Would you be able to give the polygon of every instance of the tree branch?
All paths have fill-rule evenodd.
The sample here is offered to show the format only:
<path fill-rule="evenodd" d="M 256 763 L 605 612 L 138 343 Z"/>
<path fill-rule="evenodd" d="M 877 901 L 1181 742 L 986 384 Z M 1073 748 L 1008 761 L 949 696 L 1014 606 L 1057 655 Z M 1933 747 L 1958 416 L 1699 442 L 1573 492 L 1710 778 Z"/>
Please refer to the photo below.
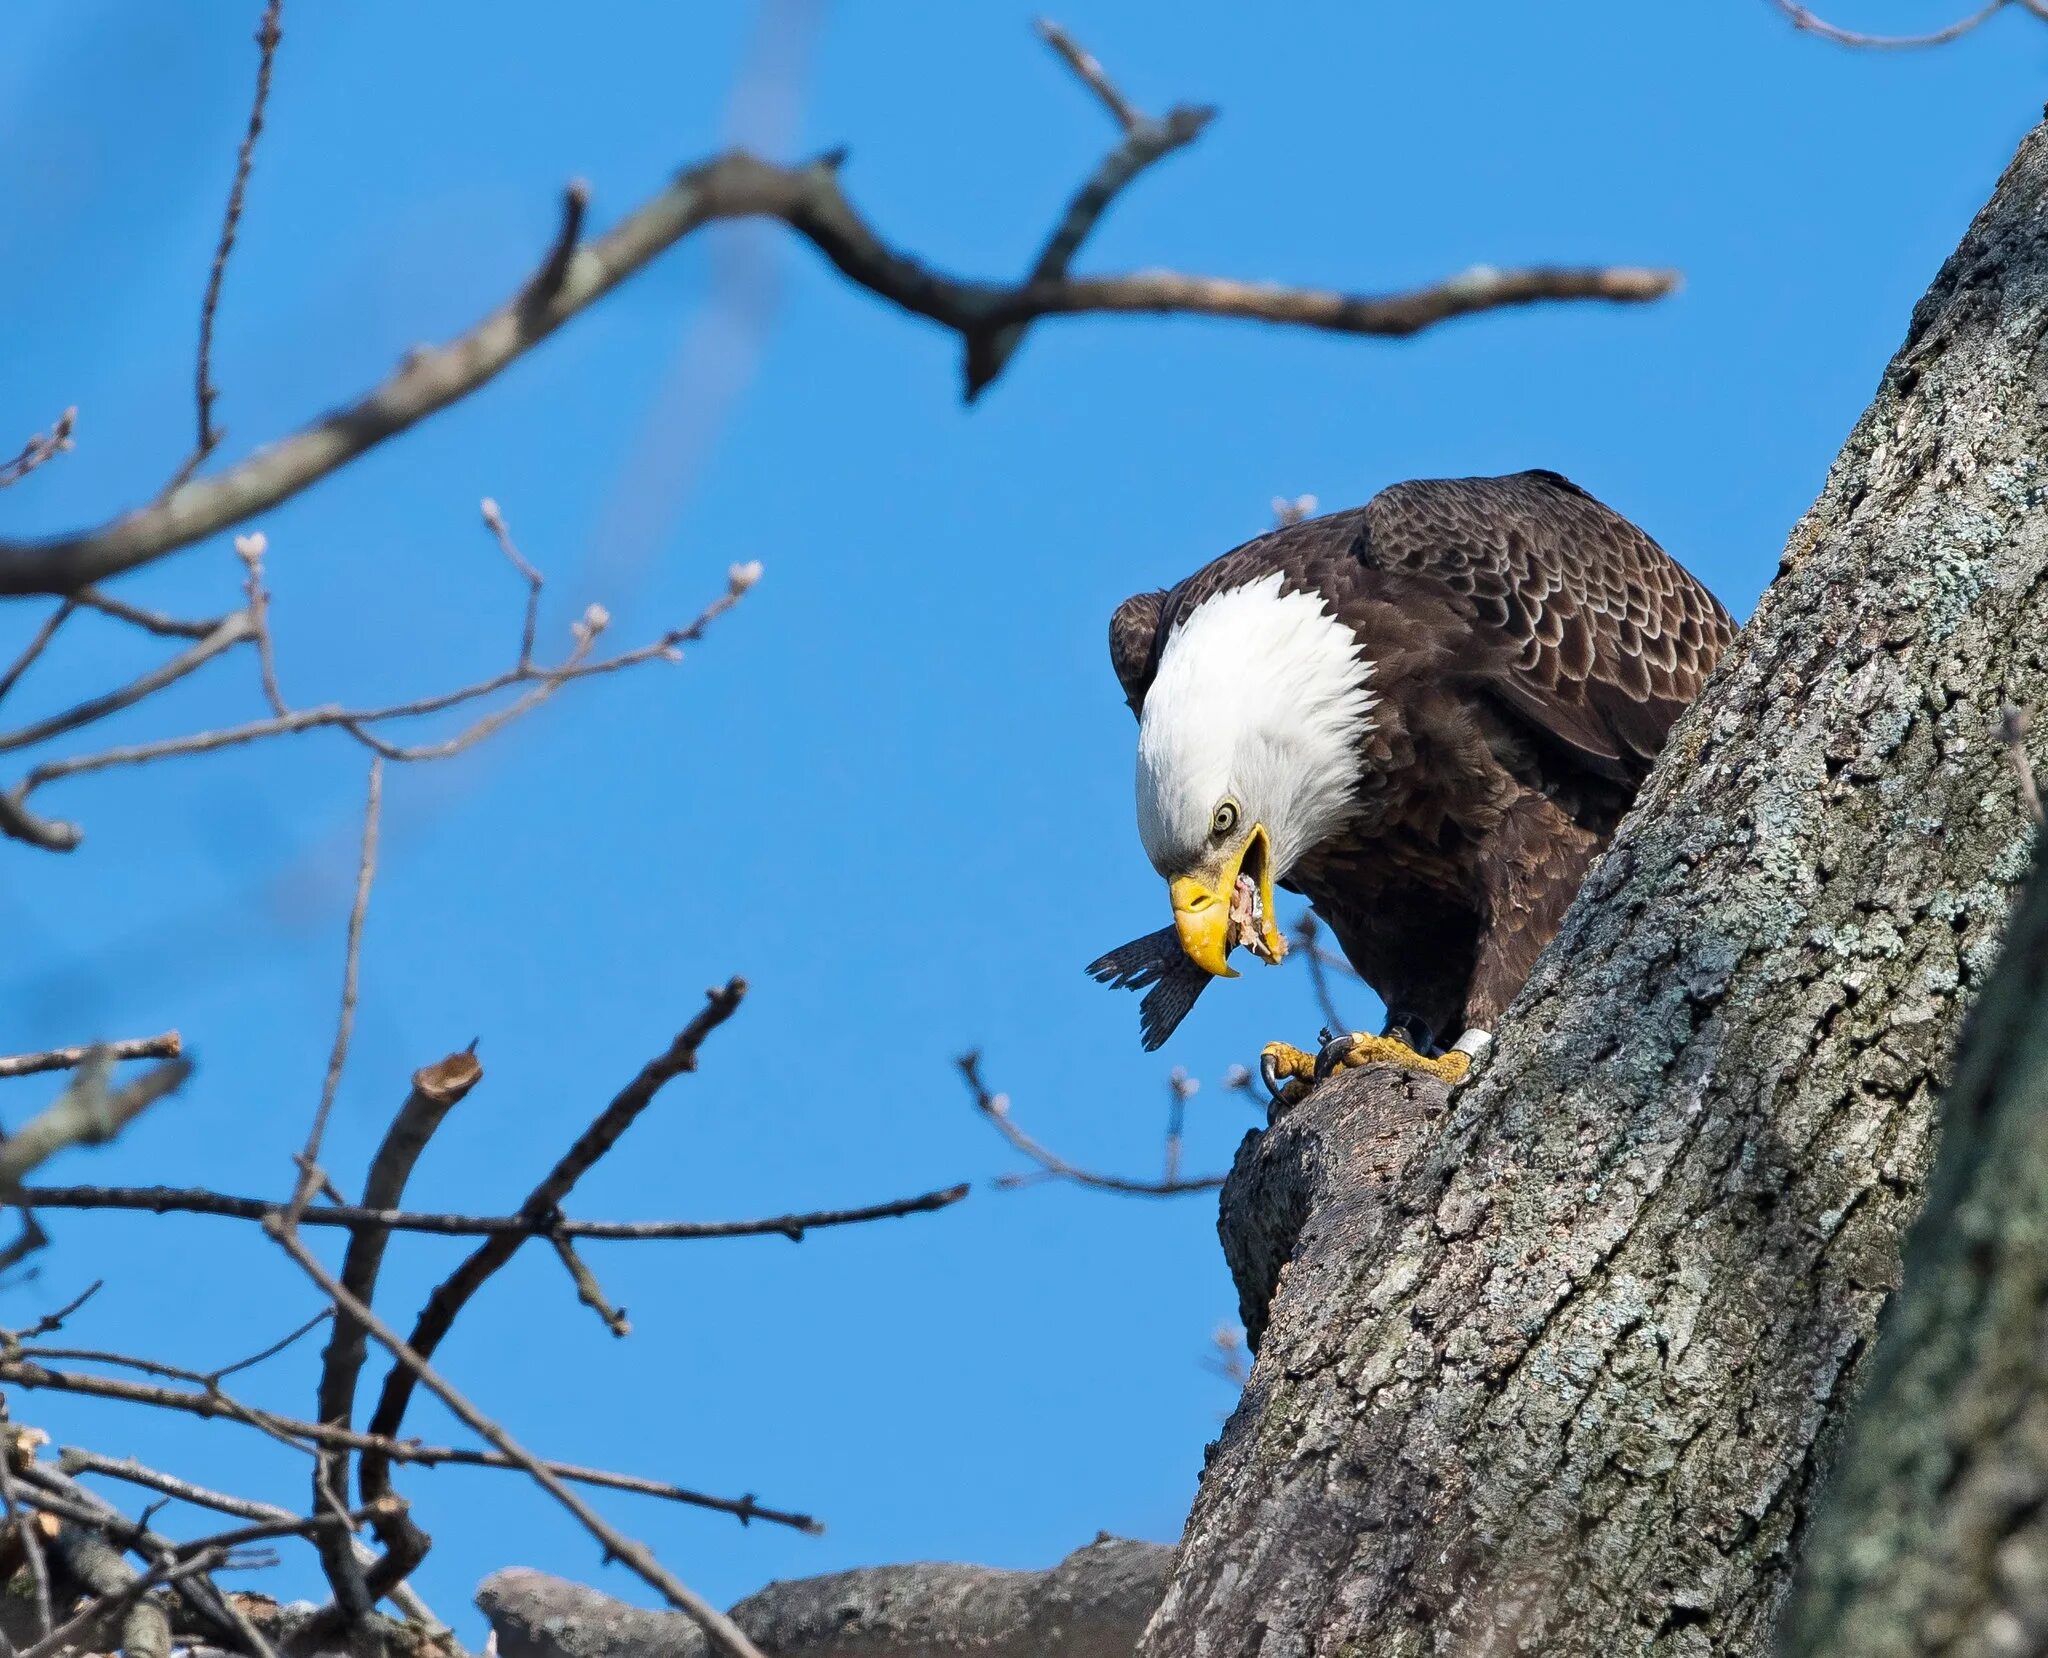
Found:
<path fill-rule="evenodd" d="M 72 449 L 77 410 L 75 406 L 66 409 L 54 424 L 49 434 L 34 433 L 19 453 L 0 465 L 0 490 L 14 485 L 57 455 Z"/>
<path fill-rule="evenodd" d="M 1131 1195 L 1168 1196 L 1219 1189 L 1224 1183 L 1225 1176 L 1180 1177 L 1177 1172 L 1177 1131 L 1169 1129 L 1168 1171 L 1161 1180 L 1149 1181 L 1101 1174 L 1071 1164 L 1025 1133 L 1012 1119 L 1007 1095 L 990 1092 L 980 1074 L 980 1055 L 971 1051 L 956 1061 L 979 1113 L 1014 1147 L 1038 1165 L 1043 1175 L 1098 1189 Z M 998 1183 L 1012 1186 L 1024 1184 L 1030 1177 L 1004 1176 Z M 1179 1081 L 1174 1086 L 1176 1109 L 1185 1098 Z"/>
<path fill-rule="evenodd" d="M 112 1061 L 103 1050 L 81 1062 L 76 1077 L 57 1100 L 0 1145 L 0 1194 L 9 1194 L 22 1177 L 62 1149 L 75 1145 L 104 1144 L 149 1106 L 181 1086 L 193 1070 L 189 1060 L 177 1059 L 160 1064 L 116 1090 L 106 1088 Z"/>
<path fill-rule="evenodd" d="M 699 1626 L 714 1650 L 733 1658 L 764 1658 L 737 1626 L 660 1565 L 644 1545 L 618 1531 L 586 1503 L 547 1464 L 530 1453 L 433 1370 L 426 1357 L 409 1346 L 325 1269 L 290 1227 L 288 1217 L 274 1217 L 264 1229 L 348 1317 L 360 1322 L 410 1376 L 430 1390 L 456 1417 L 524 1471 L 583 1526 L 611 1558 L 616 1558 Z M 368 1499 L 372 1510 L 389 1499 L 382 1496 Z"/>
<path fill-rule="evenodd" d="M 949 277 L 882 242 L 841 191 L 836 158 L 788 168 L 736 151 L 682 171 L 671 185 L 561 262 L 556 241 L 531 279 L 504 305 L 446 346 L 417 351 L 371 392 L 209 478 L 188 480 L 155 502 L 98 527 L 48 538 L 0 540 L 0 594 L 65 593 L 144 564 L 279 505 L 384 441 L 471 393 L 683 238 L 711 222 L 774 218 L 810 241 L 843 275 L 886 301 L 956 332 L 966 342 L 1044 317 L 1094 313 L 1167 313 L 1240 318 L 1356 335 L 1404 336 L 1459 316 L 1548 300 L 1648 301 L 1667 295 L 1678 283 L 1674 272 L 1636 268 L 1479 268 L 1422 289 L 1386 295 L 1349 294 L 1165 272 L 1004 285 Z"/>
<path fill-rule="evenodd" d="M 182 1051 L 180 1034 L 174 1030 L 155 1037 L 119 1040 L 110 1043 L 54 1049 L 36 1053 L 0 1056 L 0 1080 L 81 1066 L 96 1053 L 102 1053 L 111 1061 L 142 1059 L 170 1059 L 179 1057 Z"/>
<path fill-rule="evenodd" d="M 48 1367 L 37 1350 L 17 1348 L 0 1356 L 0 1382 L 33 1391 L 52 1391 L 237 1422 L 300 1449 L 327 1446 L 374 1452 L 396 1463 L 427 1467 L 456 1466 L 498 1471 L 516 1470 L 518 1465 L 492 1452 L 397 1439 L 300 1420 L 245 1404 L 216 1386 L 182 1389 Z M 550 1460 L 549 1469 L 566 1481 L 727 1513 L 745 1522 L 761 1520 L 808 1532 L 823 1531 L 813 1516 L 764 1506 L 750 1497 L 723 1498 L 641 1476 Z M 159 1372 L 171 1369 L 146 1360 L 103 1355 L 99 1362 L 120 1363 Z M 190 1372 L 178 1373 L 202 1384 L 206 1379 Z"/>
<path fill-rule="evenodd" d="M 1842 28 L 1821 18 L 1794 0 L 1771 0 L 1778 10 L 1799 30 L 1845 46 L 1879 49 L 1913 49 L 1947 44 L 1971 32 L 2016 1 L 2012 0 L 1991 0 L 1975 12 L 1941 28 L 1921 34 L 1896 36 L 1867 34 Z M 2048 5 L 2039 0 L 2017 0 L 2025 9 L 2037 17 L 2048 17 Z"/>
<path fill-rule="evenodd" d="M 590 1221 L 527 1215 L 479 1216 L 335 1205 L 310 1208 L 299 1218 L 302 1226 L 410 1232 L 447 1236 L 562 1237 L 612 1241 L 673 1241 L 772 1235 L 799 1242 L 810 1231 L 935 1211 L 961 1201 L 970 1189 L 965 1183 L 862 1207 L 799 1212 L 769 1218 L 703 1222 L 673 1221 L 630 1222 Z M 258 1222 L 281 1209 L 275 1201 L 220 1193 L 200 1188 L 70 1186 L 21 1188 L 20 1201 L 37 1208 L 183 1213 Z"/>
<path fill-rule="evenodd" d="M 268 0 L 256 37 L 260 54 L 254 93 L 202 305 L 195 379 L 197 432 L 194 451 L 166 488 L 165 494 L 181 486 L 218 446 L 224 434 L 212 424 L 212 407 L 219 393 L 210 376 L 215 323 L 226 270 L 235 245 L 257 143 L 262 133 L 281 28 L 282 0 Z"/>

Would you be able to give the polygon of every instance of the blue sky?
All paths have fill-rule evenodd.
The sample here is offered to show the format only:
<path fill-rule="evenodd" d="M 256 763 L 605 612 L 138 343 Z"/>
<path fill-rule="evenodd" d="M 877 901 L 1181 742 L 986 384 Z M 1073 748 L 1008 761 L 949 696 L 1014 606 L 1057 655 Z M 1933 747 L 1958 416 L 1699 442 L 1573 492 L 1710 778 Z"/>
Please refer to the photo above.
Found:
<path fill-rule="evenodd" d="M 818 1512 L 820 1540 L 624 1499 L 608 1510 L 721 1603 L 773 1578 L 913 1557 L 1041 1566 L 1103 1529 L 1173 1539 L 1232 1392 L 1203 1362 L 1235 1304 L 1204 1196 L 1163 1203 L 989 1183 L 1017 1163 L 970 1111 L 950 1061 L 975 1044 L 1024 1125 L 1078 1161 L 1141 1175 L 1156 1169 L 1170 1063 L 1208 1081 L 1189 1111 L 1189 1166 L 1222 1167 L 1253 1116 L 1217 1079 L 1271 1036 L 1311 1037 L 1318 1019 L 1298 973 L 1255 974 L 1212 993 L 1162 1057 L 1138 1052 L 1135 999 L 1087 983 L 1082 963 L 1166 917 L 1130 824 L 1130 726 L 1103 656 L 1109 608 L 1264 527 L 1275 494 L 1348 506 L 1404 476 L 1559 467 L 1640 522 L 1746 615 L 1929 280 L 2039 110 L 2048 33 L 2016 14 L 1937 54 L 1854 54 L 1794 35 L 1768 6 L 1078 5 L 1058 15 L 1146 108 L 1211 101 L 1222 118 L 1122 201 L 1082 259 L 1382 290 L 1487 261 L 1676 265 L 1686 287 L 1654 308 L 1544 308 L 1470 320 L 1399 343 L 1210 322 L 1096 318 L 1044 326 L 977 408 L 960 407 L 954 341 L 850 288 L 772 227 L 694 239 L 473 399 L 264 519 L 286 695 L 367 702 L 462 683 L 510 658 L 520 598 L 475 518 L 489 493 L 550 578 L 543 639 L 600 599 L 625 643 L 695 614 L 735 560 L 761 559 L 764 581 L 682 664 L 582 687 L 472 758 L 392 774 L 360 1023 L 328 1150 L 349 1185 L 417 1065 L 477 1037 L 488 1077 L 437 1140 L 412 1189 L 423 1207 L 504 1208 L 726 974 L 754 981 L 748 1005 L 574 1200 L 585 1216 L 710 1218 L 873 1200 L 969 1178 L 975 1194 L 946 1214 L 813 1238 L 592 1249 L 637 1333 L 615 1343 L 538 1250 L 493 1282 L 443 1354 L 480 1403 L 538 1449 Z M 273 108 L 222 310 L 217 370 L 228 459 L 282 433 L 498 303 L 546 245 L 563 181 L 585 176 L 602 226 L 740 124 L 796 154 L 849 144 L 846 188 L 886 235 L 949 270 L 1014 274 L 1110 137 L 1100 112 L 1031 36 L 1028 8 L 873 3 L 821 9 L 793 121 L 727 107 L 756 19 L 737 7 L 397 6 L 289 7 Z M 180 1027 L 201 1061 L 193 1085 L 107 1151 L 69 1155 L 49 1177 L 281 1191 L 318 1090 L 333 1014 L 363 765 L 340 738 L 104 775 L 39 797 L 89 831 L 69 858 L 0 844 L 0 1051 Z M 193 324 L 253 68 L 254 6 L 17 2 L 0 88 L 10 207 L 0 218 L 0 447 L 79 406 L 78 450 L 0 500 L 8 531 L 65 529 L 149 496 L 189 446 Z M 209 1368 L 281 1335 L 316 1304 L 290 1266 L 232 1222 L 55 1214 L 37 1280 L 4 1293 L 14 1325 L 106 1277 L 69 1334 Z M 536 1493 L 501 1476 L 400 1476 L 438 1547 L 416 1581 L 473 1636 L 470 1589 L 496 1565 L 539 1564 L 645 1599 Z M 230 1429 L 38 1396 L 11 1408 L 70 1441 L 295 1503 L 302 1465 Z M 88 625 L 10 699 L 7 724 L 101 688 L 159 654 L 110 626 Z M 92 735 L 95 744 L 231 722 L 259 709 L 251 664 L 234 659 Z M 223 537 L 124 582 L 124 595 L 202 614 L 230 608 L 239 571 Z M 398 1244 L 379 1304 L 406 1320 L 458 1246 Z M 247 1378 L 252 1397 L 297 1412 L 311 1399 L 311 1344 Z M 1874 1 L 1848 22 L 1908 28 L 1933 13 Z M 41 618 L 39 603 L 0 612 L 0 657 Z M 50 1090 L 14 1082 L 3 1117 L 20 1122 Z M 298 1564 L 261 1587 L 313 1593 Z"/>

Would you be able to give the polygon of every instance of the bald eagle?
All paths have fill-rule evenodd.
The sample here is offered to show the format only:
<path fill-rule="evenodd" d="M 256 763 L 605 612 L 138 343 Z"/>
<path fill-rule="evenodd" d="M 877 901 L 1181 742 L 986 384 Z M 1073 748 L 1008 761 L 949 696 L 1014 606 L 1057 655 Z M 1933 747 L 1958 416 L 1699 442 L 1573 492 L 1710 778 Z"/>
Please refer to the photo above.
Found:
<path fill-rule="evenodd" d="M 1098 959 L 1088 971 L 1103 982 L 1147 991 L 1140 1024 L 1147 1049 L 1161 1045 L 1237 946 L 1276 964 L 1288 950 L 1273 911 L 1275 886 L 1304 895 L 1389 1014 L 1384 1034 L 1328 1034 L 1316 1055 L 1276 1042 L 1261 1057 L 1267 1087 L 1278 1093 L 1353 1064 L 1387 1062 L 1457 1081 L 1553 936 L 1591 861 L 1606 844 L 1670 730 L 1734 635 L 1734 622 L 1713 596 L 1642 531 L 1555 471 L 1408 482 L 1387 488 L 1363 507 L 1286 526 L 1235 548 L 1171 588 L 1137 594 L 1115 609 L 1108 632 L 1114 670 L 1138 722 L 1137 829 L 1148 859 L 1167 882 L 1174 924 Z"/>

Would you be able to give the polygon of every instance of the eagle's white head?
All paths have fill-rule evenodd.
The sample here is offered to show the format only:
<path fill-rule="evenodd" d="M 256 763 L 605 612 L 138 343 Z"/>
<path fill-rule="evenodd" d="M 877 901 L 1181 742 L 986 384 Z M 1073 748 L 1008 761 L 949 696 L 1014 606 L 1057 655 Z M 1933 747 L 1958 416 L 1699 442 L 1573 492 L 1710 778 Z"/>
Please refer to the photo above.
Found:
<path fill-rule="evenodd" d="M 1230 914 L 1241 874 L 1254 882 L 1261 953 L 1271 962 L 1286 952 L 1273 915 L 1272 887 L 1306 852 L 1341 828 L 1349 815 L 1361 765 L 1357 745 L 1371 725 L 1373 669 L 1351 628 L 1330 612 L 1320 593 L 1282 591 L 1283 576 L 1277 571 L 1207 599 L 1182 619 L 1167 639 L 1141 713 L 1136 778 L 1138 828 L 1147 856 L 1169 885 L 1182 948 L 1212 975 L 1235 976 L 1226 959 L 1240 933 Z"/>

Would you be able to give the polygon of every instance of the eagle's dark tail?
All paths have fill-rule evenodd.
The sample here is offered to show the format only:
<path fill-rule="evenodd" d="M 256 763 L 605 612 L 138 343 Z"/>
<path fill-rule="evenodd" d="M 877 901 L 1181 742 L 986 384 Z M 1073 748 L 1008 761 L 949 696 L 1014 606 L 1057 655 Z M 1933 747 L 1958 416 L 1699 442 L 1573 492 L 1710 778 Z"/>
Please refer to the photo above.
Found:
<path fill-rule="evenodd" d="M 1140 1008 L 1141 1041 L 1146 1051 L 1156 1051 L 1171 1036 L 1209 981 L 1211 975 L 1187 958 L 1175 929 L 1169 926 L 1112 950 L 1088 965 L 1089 976 L 1114 988 L 1146 989 Z"/>

